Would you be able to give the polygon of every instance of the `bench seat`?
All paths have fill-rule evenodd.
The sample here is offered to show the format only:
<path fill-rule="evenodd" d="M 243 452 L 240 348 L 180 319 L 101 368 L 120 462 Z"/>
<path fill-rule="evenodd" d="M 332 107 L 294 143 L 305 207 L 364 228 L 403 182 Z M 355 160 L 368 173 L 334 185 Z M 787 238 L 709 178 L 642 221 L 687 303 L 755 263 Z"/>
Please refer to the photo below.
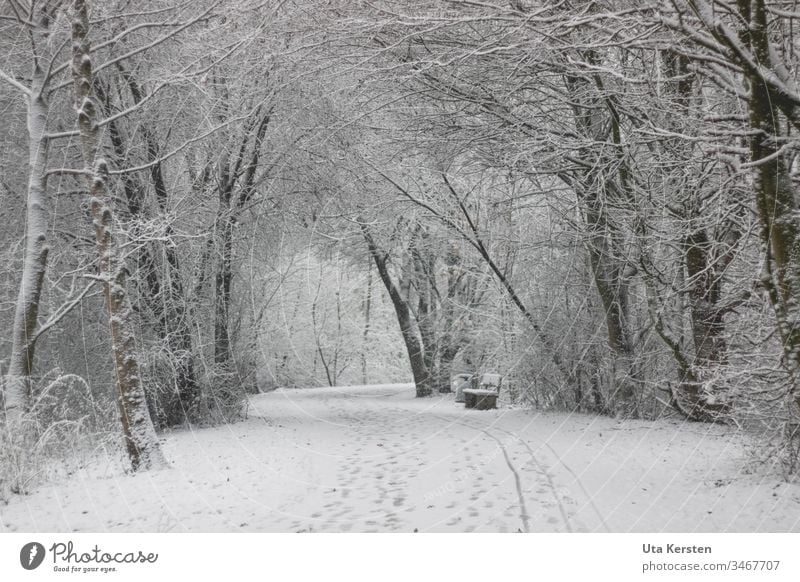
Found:
<path fill-rule="evenodd" d="M 465 404 L 465 408 L 473 408 L 479 410 L 497 409 L 497 398 L 500 391 L 483 389 L 464 389 Z"/>

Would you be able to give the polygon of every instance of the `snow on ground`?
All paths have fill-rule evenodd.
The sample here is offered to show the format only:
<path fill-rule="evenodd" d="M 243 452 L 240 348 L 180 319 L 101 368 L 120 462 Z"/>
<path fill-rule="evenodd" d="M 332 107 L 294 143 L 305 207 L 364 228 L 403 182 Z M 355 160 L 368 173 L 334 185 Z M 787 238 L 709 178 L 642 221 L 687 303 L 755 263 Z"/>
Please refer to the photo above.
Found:
<path fill-rule="evenodd" d="M 575 414 L 544 414 L 518 408 L 489 411 L 466 410 L 450 396 L 416 399 L 411 384 L 279 391 L 253 397 L 248 421 L 214 428 L 170 433 L 164 437 L 164 448 L 172 468 L 137 475 L 75 476 L 68 481 L 43 487 L 30 496 L 16 496 L 0 510 L 0 531 L 39 532 L 99 531 L 134 532 L 362 532 L 366 531 L 421 532 L 585 532 L 777 532 L 800 531 L 800 486 L 748 471 L 747 438 L 732 428 L 694 423 L 629 421 Z"/>

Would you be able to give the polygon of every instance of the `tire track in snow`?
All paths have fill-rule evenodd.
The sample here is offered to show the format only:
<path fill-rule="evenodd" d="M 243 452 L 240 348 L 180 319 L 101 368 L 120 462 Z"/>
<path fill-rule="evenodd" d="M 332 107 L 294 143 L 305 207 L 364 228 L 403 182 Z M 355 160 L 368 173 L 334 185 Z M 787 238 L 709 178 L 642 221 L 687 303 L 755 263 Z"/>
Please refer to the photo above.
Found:
<path fill-rule="evenodd" d="M 467 428 L 484 433 L 497 443 L 504 456 L 507 465 L 513 474 L 519 502 L 520 510 L 520 519 L 525 533 L 530 533 L 530 515 L 528 511 L 524 496 L 524 490 L 520 475 L 513 463 L 502 441 L 483 427 L 477 427 L 469 423 L 456 419 L 449 418 L 436 415 L 431 415 L 445 422 L 458 424 Z M 571 532 L 572 530 L 561 502 L 553 486 L 552 490 L 561 514 L 562 518 L 565 522 L 567 530 Z M 532 454 L 532 459 L 538 468 L 540 473 L 544 474 L 552 488 L 552 481 L 538 460 Z M 517 436 L 501 429 L 496 429 L 509 435 L 520 440 Z"/>
<path fill-rule="evenodd" d="M 501 428 L 493 426 L 492 429 L 502 433 L 520 442 L 526 449 L 539 474 L 545 479 L 555 501 L 567 532 L 572 533 L 573 529 L 567 512 L 551 474 L 536 456 L 528 444 L 516 434 Z M 511 462 L 506 449 L 501 440 L 484 428 L 475 426 L 461 420 L 432 415 L 443 421 L 456 423 L 471 429 L 482 432 L 497 442 L 503 453 L 507 464 L 514 475 L 521 508 L 521 517 L 525 533 L 529 532 L 529 515 L 525 504 L 523 491 L 519 474 Z"/>
<path fill-rule="evenodd" d="M 571 467 L 566 463 L 552 446 L 546 441 L 542 443 L 550 452 L 557 461 L 575 480 L 605 530 L 610 533 L 611 529 L 609 528 L 605 519 L 594 502 L 594 497 L 589 493 L 581 480 Z M 516 434 L 499 427 L 493 426 L 493 429 L 505 434 L 518 440 L 527 450 L 531 458 L 545 476 L 558 502 L 563 515 L 563 509 L 557 496 L 557 489 L 550 473 L 538 460 L 533 450 L 528 443 Z M 568 527 L 569 525 L 565 515 L 564 517 Z"/>
<path fill-rule="evenodd" d="M 513 474 L 514 476 L 516 489 L 520 506 L 520 518 L 522 522 L 524 533 L 530 533 L 530 522 L 529 524 L 530 515 L 528 512 L 525 501 L 519 473 L 513 465 L 505 447 L 501 441 L 485 429 L 481 429 L 482 432 L 497 442 L 503 454 L 507 465 Z"/>
<path fill-rule="evenodd" d="M 566 471 L 572 475 L 584 495 L 606 531 L 606 532 L 611 533 L 606 521 L 594 502 L 594 498 L 587 490 L 578 476 L 569 465 L 567 465 L 556 451 L 549 443 L 545 442 L 543 443 L 562 467 L 563 466 Z M 517 437 L 528 451 L 532 458 L 535 458 L 533 451 L 527 442 Z M 497 429 L 508 434 L 508 432 L 501 429 Z M 550 480 L 549 474 L 548 479 Z"/>

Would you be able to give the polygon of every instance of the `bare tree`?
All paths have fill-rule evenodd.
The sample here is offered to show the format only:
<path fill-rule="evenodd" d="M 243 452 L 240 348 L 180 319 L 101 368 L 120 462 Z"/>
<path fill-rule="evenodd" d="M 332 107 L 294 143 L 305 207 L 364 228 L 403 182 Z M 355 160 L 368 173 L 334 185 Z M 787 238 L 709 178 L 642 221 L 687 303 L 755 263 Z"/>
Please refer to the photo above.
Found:
<path fill-rule="evenodd" d="M 16 79 L 13 73 L 0 72 L 0 78 L 21 93 L 25 101 L 27 113 L 28 149 L 28 179 L 26 201 L 25 253 L 11 337 L 13 341 L 3 396 L 6 418 L 10 421 L 17 419 L 28 406 L 30 397 L 30 379 L 34 357 L 39 304 L 45 279 L 49 249 L 47 242 L 48 200 L 46 188 L 48 154 L 52 137 L 47 131 L 53 77 L 57 57 L 50 41 L 51 29 L 62 3 L 50 1 L 31 3 L 26 14 L 22 7 L 12 3 L 14 19 L 30 37 L 31 55 L 30 83 L 26 84 Z"/>
<path fill-rule="evenodd" d="M 407 352 L 416 388 L 416 396 L 421 397 L 432 394 L 431 382 L 432 378 L 428 367 L 421 338 L 410 307 L 392 276 L 389 270 L 389 254 L 383 249 L 379 247 L 370 229 L 369 225 L 363 218 L 359 218 L 358 223 L 370 254 L 375 263 L 379 275 L 390 297 L 395 311 Z"/>
<path fill-rule="evenodd" d="M 796 62 L 796 52 L 792 42 L 785 44 L 786 32 L 798 18 L 797 14 L 782 9 L 779 3 L 762 0 L 742 1 L 732 5 L 714 0 L 693 0 L 662 4 L 656 18 L 688 43 L 688 48 L 674 48 L 693 63 L 693 67 L 721 90 L 737 99 L 745 108 L 746 116 L 732 115 L 718 120 L 723 123 L 739 122 L 738 135 L 747 137 L 750 160 L 738 167 L 748 171 L 752 180 L 752 197 L 761 225 L 761 236 L 766 252 L 762 282 L 776 315 L 777 330 L 781 338 L 787 368 L 791 378 L 785 393 L 788 415 L 786 433 L 794 452 L 790 455 L 796 464 L 800 447 L 800 397 L 796 380 L 800 362 L 800 327 L 798 323 L 798 302 L 800 298 L 800 263 L 797 258 L 800 241 L 800 226 L 796 214 L 796 189 L 791 175 L 793 139 L 789 130 L 800 128 L 800 98 L 792 88 L 793 80 L 790 73 Z"/>
<path fill-rule="evenodd" d="M 109 171 L 108 164 L 100 154 L 100 133 L 97 126 L 101 109 L 94 92 L 87 2 L 83 0 L 74 0 L 72 28 L 72 70 L 81 146 L 88 199 L 94 228 L 99 262 L 99 279 L 104 288 L 111 331 L 111 345 L 117 381 L 117 400 L 128 454 L 133 470 L 146 469 L 163 464 L 164 460 L 146 404 L 135 347 L 130 308 L 126 287 L 126 267 L 119 254 L 108 187 Z"/>

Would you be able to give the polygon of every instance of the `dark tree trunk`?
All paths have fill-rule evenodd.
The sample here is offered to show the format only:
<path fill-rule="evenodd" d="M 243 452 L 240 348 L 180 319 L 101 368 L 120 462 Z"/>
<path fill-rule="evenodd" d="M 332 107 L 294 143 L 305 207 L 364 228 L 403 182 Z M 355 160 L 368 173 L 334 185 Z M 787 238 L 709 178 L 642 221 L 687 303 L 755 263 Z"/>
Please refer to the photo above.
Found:
<path fill-rule="evenodd" d="M 392 279 L 388 270 L 387 259 L 387 254 L 378 248 L 366 224 L 361 221 L 360 225 L 363 235 L 380 277 L 390 297 L 396 314 L 409 359 L 416 388 L 417 397 L 429 396 L 432 392 L 430 375 L 425 360 L 421 342 L 417 334 L 410 308 Z"/>
<path fill-rule="evenodd" d="M 372 273 L 371 264 L 368 264 L 367 275 L 366 295 L 364 301 L 364 319 L 363 344 L 361 356 L 362 380 L 363 384 L 368 384 L 367 351 L 368 347 L 370 325 L 371 306 L 372 298 Z"/>
<path fill-rule="evenodd" d="M 590 232 L 588 251 L 595 287 L 598 293 L 605 316 L 607 335 L 613 361 L 613 377 L 615 384 L 612 388 L 611 401 L 618 410 L 627 414 L 635 415 L 635 400 L 637 396 L 637 385 L 640 379 L 635 366 L 635 355 L 631 339 L 628 293 L 628 282 L 623 272 L 624 266 L 613 245 L 614 229 L 609 226 L 605 213 L 604 202 L 595 192 L 583 192 L 586 222 Z"/>
<path fill-rule="evenodd" d="M 464 340 L 464 333 L 457 329 L 459 323 L 456 312 L 456 305 L 459 300 L 469 304 L 471 299 L 466 295 L 462 279 L 463 273 L 461 269 L 461 256 L 457 248 L 451 248 L 447 254 L 445 260 L 447 267 L 447 296 L 442 308 L 442 330 L 440 334 L 440 354 L 437 385 L 440 393 L 452 392 L 451 381 L 453 361 L 461 350 Z"/>
<path fill-rule="evenodd" d="M 189 313 L 181 279 L 180 262 L 177 250 L 172 244 L 153 243 L 142 245 L 137 257 L 138 270 L 146 286 L 145 290 L 140 291 L 140 296 L 155 318 L 154 324 L 155 330 L 166 343 L 175 368 L 174 384 L 175 390 L 151 404 L 157 412 L 159 420 L 164 426 L 176 426 L 197 418 L 200 401 L 200 388 L 196 378 L 193 359 L 194 354 Z M 147 162 L 151 164 L 150 174 L 159 211 L 164 215 L 168 208 L 168 193 L 156 141 L 147 127 L 143 125 L 140 129 L 146 142 Z M 123 177 L 123 189 L 129 214 L 135 219 L 142 216 L 145 204 L 145 188 L 130 174 Z M 129 148 L 118 124 L 113 120 L 109 124 L 109 134 L 114 152 L 120 162 L 126 159 Z M 142 96 L 139 88 L 132 76 L 120 68 L 136 103 L 141 102 Z M 95 87 L 108 113 L 112 110 L 110 95 L 100 82 Z M 168 286 L 163 285 L 156 257 L 160 249 L 165 255 L 164 271 Z M 172 236 L 172 228 L 167 224 L 166 237 Z"/>
<path fill-rule="evenodd" d="M 238 221 L 238 215 L 255 194 L 256 188 L 256 172 L 259 166 L 261 149 L 271 117 L 271 109 L 264 111 L 259 107 L 249 121 L 244 130 L 238 151 L 232 160 L 225 154 L 219 164 L 219 204 L 215 227 L 218 249 L 218 260 L 215 279 L 214 341 L 214 362 L 229 373 L 232 362 L 232 342 L 230 334 L 230 315 L 233 279 L 233 261 L 234 229 Z"/>
<path fill-rule="evenodd" d="M 409 286 L 417 290 L 417 310 L 415 316 L 419 330 L 424 361 L 428 372 L 432 390 L 438 379 L 439 337 L 437 327 L 437 307 L 435 301 L 435 281 L 434 274 L 435 258 L 431 254 L 430 250 L 423 246 L 428 233 L 419 224 L 415 230 L 409 249 L 413 284 Z"/>
<path fill-rule="evenodd" d="M 727 349 L 724 334 L 725 330 L 724 317 L 725 312 L 721 306 L 722 292 L 722 274 L 729 260 L 712 260 L 711 245 L 705 230 L 699 230 L 687 237 L 685 254 L 687 273 L 690 283 L 691 319 L 695 353 L 691 377 L 685 379 L 685 389 L 689 402 L 691 414 L 696 417 L 713 419 L 727 412 L 728 407 L 713 385 L 704 386 L 711 381 L 703 377 L 707 371 L 725 363 Z"/>
<path fill-rule="evenodd" d="M 780 118 L 775 113 L 775 105 L 794 112 L 795 106 L 788 106 L 779 91 L 771 90 L 760 69 L 744 66 L 749 92 L 749 121 L 751 129 L 750 149 L 753 162 L 757 164 L 754 171 L 754 186 L 758 213 L 761 224 L 761 236 L 767 250 L 765 283 L 775 312 L 792 384 L 787 395 L 787 414 L 786 435 L 790 458 L 790 470 L 795 470 L 800 463 L 800 391 L 797 387 L 800 373 L 800 223 L 797 217 L 796 194 L 780 139 L 785 133 L 780 126 Z M 740 16 L 749 25 L 740 32 L 740 41 L 751 48 L 759 66 L 767 69 L 784 67 L 782 63 L 773 63 L 773 57 L 780 58 L 770 47 L 770 29 L 767 8 L 764 0 L 755 0 L 748 5 L 740 2 Z M 792 122 L 798 126 L 796 115 Z"/>
<path fill-rule="evenodd" d="M 575 100 L 572 106 L 575 125 L 580 133 L 591 145 L 580 149 L 576 154 L 585 164 L 586 169 L 574 174 L 562 173 L 558 176 L 574 190 L 579 200 L 583 203 L 585 220 L 589 233 L 587 244 L 594 282 L 604 311 L 609 346 L 611 350 L 613 384 L 610 388 L 610 404 L 619 413 L 629 416 L 638 416 L 637 403 L 642 381 L 632 340 L 628 295 L 629 282 L 625 272 L 625 262 L 620 252 L 622 234 L 619 227 L 608 220 L 607 208 L 612 199 L 621 202 L 630 197 L 628 172 L 621 148 L 621 123 L 619 114 L 611 96 L 598 96 L 598 90 L 603 94 L 603 81 L 598 75 L 580 76 L 565 75 L 565 84 Z M 590 50 L 581 55 L 590 63 L 598 62 L 597 55 Z M 616 146 L 610 149 L 605 146 L 610 142 Z"/>
<path fill-rule="evenodd" d="M 232 248 L 233 244 L 232 235 L 233 225 L 228 213 L 223 211 L 219 234 L 219 259 L 215 282 L 214 347 L 214 360 L 216 364 L 227 365 L 231 360 L 231 346 L 229 326 L 230 316 L 231 289 L 233 276 L 232 269 Z"/>

